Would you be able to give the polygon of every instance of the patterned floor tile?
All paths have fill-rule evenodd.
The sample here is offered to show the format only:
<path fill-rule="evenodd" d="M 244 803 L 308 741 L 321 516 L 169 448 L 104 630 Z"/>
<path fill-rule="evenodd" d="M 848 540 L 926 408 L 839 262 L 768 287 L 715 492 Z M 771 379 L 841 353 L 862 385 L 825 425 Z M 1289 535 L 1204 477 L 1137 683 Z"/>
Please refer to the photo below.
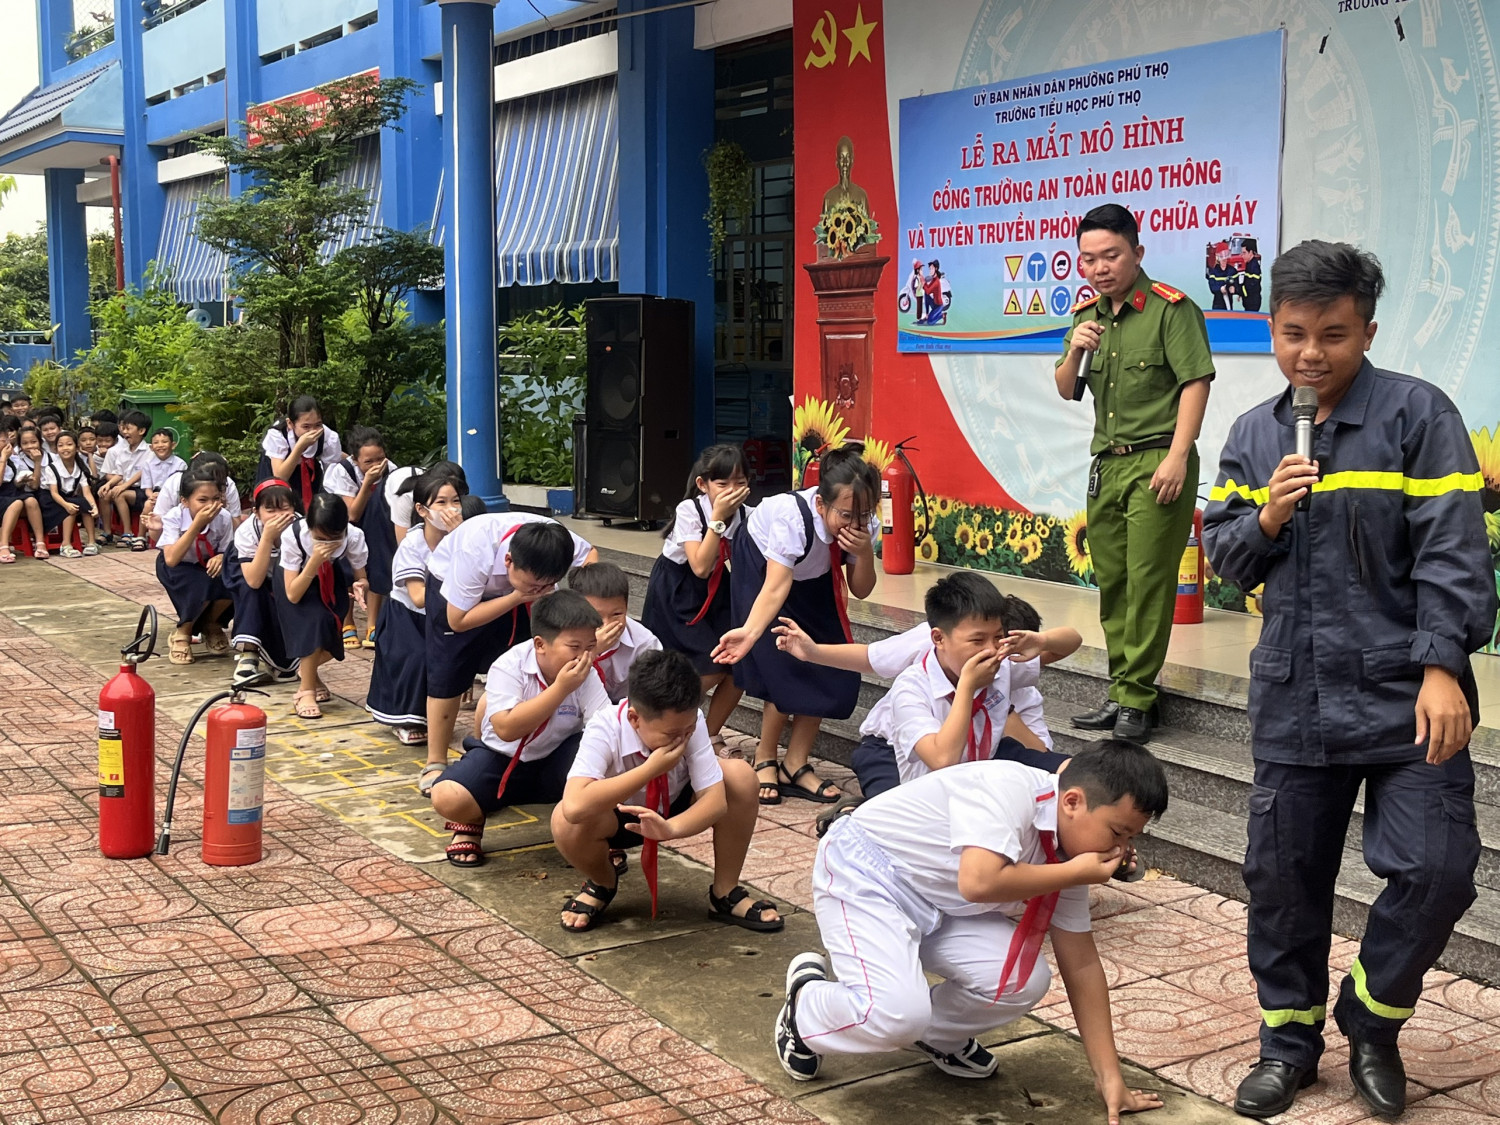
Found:
<path fill-rule="evenodd" d="M 1149 974 L 1136 965 L 1121 961 L 1101 954 L 1100 958 L 1108 987 L 1112 990 L 1147 979 Z M 1068 1006 L 1067 993 L 1060 973 L 1055 971 L 1056 960 L 1049 938 L 1044 939 L 1043 954 L 1054 968 L 1048 992 L 1038 1006 L 1038 1011 L 1057 1005 Z"/>
<path fill-rule="evenodd" d="M 236 867 L 213 867 L 202 863 L 196 849 L 184 849 L 186 867 L 175 873 L 175 878 L 188 893 L 216 912 L 241 914 L 254 911 L 303 906 L 360 898 L 359 894 L 344 883 L 308 862 L 305 858 L 285 846 L 272 843 L 261 861 L 252 865 Z"/>
<path fill-rule="evenodd" d="M 79 932 L 127 925 L 208 917 L 208 908 L 190 893 L 164 878 L 153 879 L 123 878 L 113 888 L 93 881 L 75 888 L 34 895 L 31 900 L 36 915 L 44 924 L 57 933 Z"/>
<path fill-rule="evenodd" d="M 235 931 L 264 956 L 291 955 L 319 949 L 331 949 L 414 936 L 393 918 L 370 903 L 355 899 L 261 910 L 231 918 Z"/>
<path fill-rule="evenodd" d="M 112 976 L 174 968 L 181 969 L 218 964 L 253 957 L 256 952 L 220 920 L 209 918 L 189 918 L 168 922 L 117 926 L 113 928 L 58 935 L 57 941 L 79 965 L 98 976 Z"/>
<path fill-rule="evenodd" d="M 1167 875 L 1152 878 L 1149 871 L 1146 878 L 1134 883 L 1121 883 L 1118 888 L 1129 894 L 1155 905 L 1162 905 L 1202 896 L 1204 891 L 1200 888 Z"/>
<path fill-rule="evenodd" d="M 1246 925 L 1247 903 L 1212 893 L 1189 898 L 1177 899 L 1167 903 L 1170 909 L 1186 914 L 1196 919 L 1226 928 L 1243 937 Z"/>
<path fill-rule="evenodd" d="M 1163 976 L 1164 981 L 1182 988 L 1196 996 L 1207 999 L 1259 1019 L 1260 1009 L 1256 986 L 1244 955 L 1236 955 L 1215 963 L 1184 970 Z"/>
<path fill-rule="evenodd" d="M 1403 1026 L 1400 1041 L 1402 1055 L 1409 1078 L 1438 1092 L 1490 1077 L 1500 1068 L 1500 1033 L 1494 1026 L 1451 1011 L 1425 1000 L 1419 1000 L 1414 1014 Z"/>
<path fill-rule="evenodd" d="M 377 854 L 375 846 L 347 826 L 338 823 L 330 814 L 299 798 L 289 798 L 284 802 L 287 812 L 273 818 L 268 809 L 267 822 L 274 837 L 314 863 L 321 864 L 368 858 Z M 294 807 L 301 810 L 295 819 L 288 814 Z"/>
<path fill-rule="evenodd" d="M 638 1099 L 649 1094 L 624 1073 L 566 1038 L 556 1037 L 412 1059 L 398 1065 L 403 1074 L 464 1125 L 509 1125 L 519 1120 L 567 1115 L 569 1120 L 584 1120 L 583 1115 Z"/>
<path fill-rule="evenodd" d="M 187 1098 L 178 1098 L 170 1101 L 153 1104 L 149 1108 L 129 1109 L 99 1113 L 90 1119 L 89 1125 L 200 1125 L 213 1120 Z M 15 1125 L 27 1125 L 18 1121 Z"/>
<path fill-rule="evenodd" d="M 1500 1029 L 1500 989 L 1485 986 L 1477 982 L 1461 978 L 1455 978 L 1433 987 L 1424 988 L 1424 998 L 1451 1011 L 1492 1022 Z"/>
<path fill-rule="evenodd" d="M 1163 907 L 1155 907 L 1113 917 L 1097 925 L 1095 939 L 1100 955 L 1133 966 L 1146 973 L 1158 976 L 1222 962 L 1244 952 L 1243 938 L 1220 927 Z"/>
<path fill-rule="evenodd" d="M 20 991 L 0 991 L 0 1055 L 21 1051 L 38 1052 L 75 1043 L 81 1044 L 129 1032 L 119 1025 L 117 1015 L 103 995 L 90 984 L 78 984 Z"/>
<path fill-rule="evenodd" d="M 1328 1050 L 1319 1064 L 1319 1082 L 1299 1094 L 1293 1111 L 1276 1119 L 1298 1125 L 1349 1125 L 1367 1120 L 1370 1108 L 1356 1092 L 1348 1075 L 1346 1050 Z M 1253 1041 L 1169 1066 L 1159 1072 L 1163 1078 L 1227 1105 L 1231 1105 L 1238 1085 L 1259 1058 L 1259 1042 Z M 1408 1103 L 1413 1104 L 1430 1094 L 1424 1087 L 1408 1082 Z"/>
<path fill-rule="evenodd" d="M 334 1005 L 331 1010 L 348 1029 L 385 1057 L 395 1061 L 489 1047 L 555 1033 L 556 1029 L 492 984 L 470 983 L 459 986 L 415 994 Z"/>
<path fill-rule="evenodd" d="M 21 900 L 5 891 L 0 890 L 0 945 L 13 941 L 28 940 L 45 936 L 44 929 Z"/>
<path fill-rule="evenodd" d="M 247 1090 L 235 1090 L 208 1095 L 203 1100 L 213 1108 L 218 1125 L 339 1125 L 429 1125 L 441 1119 L 438 1108 L 417 1088 L 388 1066 L 375 1066 L 353 1071 L 319 1073 L 293 1081 L 264 1083 Z"/>
<path fill-rule="evenodd" d="M 330 1004 L 417 994 L 439 989 L 475 985 L 476 977 L 439 948 L 420 938 L 359 944 L 351 947 L 309 950 L 297 954 L 272 957 L 272 962 L 288 977 L 320 1003 Z"/>
<path fill-rule="evenodd" d="M 369 896 L 369 901 L 390 913 L 416 933 L 427 935 L 437 935 L 489 925 L 497 921 L 496 915 L 443 885 L 439 889 L 410 891 L 398 894 L 377 894 Z"/>
<path fill-rule="evenodd" d="M 360 897 L 369 898 L 382 895 L 399 896 L 447 889 L 438 879 L 410 864 L 383 853 L 359 859 L 337 861 L 329 865 L 321 865 Z"/>
<path fill-rule="evenodd" d="M 0 1056 L 0 1121 L 96 1122 L 109 1113 L 140 1109 L 177 1098 L 181 1093 L 146 1047 L 130 1037 L 56 1047 L 45 1051 Z"/>
<path fill-rule="evenodd" d="M 380 1061 L 374 1053 L 323 1011 L 313 1010 L 150 1032 L 143 1039 L 190 1094 L 197 1097 L 227 1090 L 307 1079 L 377 1066 Z"/>
<path fill-rule="evenodd" d="M 1436 1096 L 1425 1100 L 1410 1108 L 1399 1118 L 1403 1125 L 1494 1125 L 1495 1117 L 1489 1113 L 1446 1096 Z M 1360 1125 L 1377 1125 L 1382 1119 L 1371 1117 L 1362 1121 Z"/>
<path fill-rule="evenodd" d="M 61 945 L 49 937 L 0 943 L 0 991 L 7 992 L 26 989 L 53 987 L 82 982 L 83 978 Z"/>
<path fill-rule="evenodd" d="M 614 991 L 510 926 L 495 925 L 437 937 L 450 956 L 476 973 L 504 988 L 508 994 L 564 1031 L 570 1032 L 614 1021 L 627 1002 Z"/>
<path fill-rule="evenodd" d="M 311 1007 L 315 1002 L 271 963 L 258 957 L 207 965 L 185 965 L 119 978 L 101 978 L 99 983 L 120 1015 L 142 1033 L 260 1016 Z"/>
<path fill-rule="evenodd" d="M 1177 986 L 1149 978 L 1111 991 L 1111 1002 L 1118 1053 L 1146 1068 L 1157 1068 L 1254 1039 L 1258 1032 L 1258 1019 L 1202 999 Z M 1071 1032 L 1077 1028 L 1069 1005 L 1065 1003 L 1033 1012 L 1037 1018 Z"/>

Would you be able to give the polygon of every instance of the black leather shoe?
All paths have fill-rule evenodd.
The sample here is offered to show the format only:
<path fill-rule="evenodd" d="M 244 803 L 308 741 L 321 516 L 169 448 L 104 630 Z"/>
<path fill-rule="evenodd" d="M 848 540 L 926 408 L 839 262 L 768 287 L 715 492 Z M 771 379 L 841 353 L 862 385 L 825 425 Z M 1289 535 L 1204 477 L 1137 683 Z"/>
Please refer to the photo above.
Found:
<path fill-rule="evenodd" d="M 1367 1043 L 1351 1038 L 1349 1042 L 1349 1073 L 1355 1088 L 1377 1115 L 1385 1117 L 1395 1117 L 1403 1113 L 1406 1105 L 1406 1076 L 1398 1048 L 1394 1045 Z"/>
<path fill-rule="evenodd" d="M 1260 1059 L 1239 1085 L 1233 1107 L 1235 1113 L 1252 1118 L 1268 1118 L 1284 1112 L 1294 1103 L 1297 1092 L 1314 1084 L 1318 1077 L 1316 1067 L 1302 1068 L 1280 1060 Z"/>
<path fill-rule="evenodd" d="M 1121 707 L 1114 728 L 1114 737 L 1142 744 L 1148 742 L 1155 725 L 1153 713 L 1130 707 Z"/>
<path fill-rule="evenodd" d="M 1090 730 L 1110 730 L 1114 728 L 1121 711 L 1120 705 L 1112 701 L 1108 701 L 1100 709 L 1074 716 L 1070 721 L 1075 728 Z"/>

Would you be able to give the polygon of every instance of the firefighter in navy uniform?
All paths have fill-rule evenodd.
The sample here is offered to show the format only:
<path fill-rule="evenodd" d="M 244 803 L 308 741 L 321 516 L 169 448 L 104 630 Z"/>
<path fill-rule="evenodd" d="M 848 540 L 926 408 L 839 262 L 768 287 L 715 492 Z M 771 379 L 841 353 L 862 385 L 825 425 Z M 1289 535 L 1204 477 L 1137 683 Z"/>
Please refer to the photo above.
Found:
<path fill-rule="evenodd" d="M 1341 983 L 1333 1015 L 1350 1046 L 1349 1070 L 1357 1090 L 1378 1114 L 1393 1116 L 1405 1109 L 1405 1078 L 1396 1038 L 1421 993 L 1422 981 L 1475 897 L 1473 878 L 1479 853 L 1468 742 L 1479 708 L 1470 656 L 1487 642 L 1496 621 L 1496 590 L 1479 491 L 1484 487 L 1468 431 L 1452 402 L 1431 383 L 1373 367 L 1364 356 L 1376 331 L 1372 313 L 1384 283 L 1378 261 L 1348 245 L 1304 241 L 1273 264 L 1270 299 L 1274 351 L 1287 382 L 1319 391 L 1312 462 L 1295 454 L 1290 390 L 1240 416 L 1229 435 L 1205 518 L 1205 544 L 1216 573 L 1246 589 L 1265 582 L 1263 634 L 1250 659 L 1249 707 L 1255 772 L 1244 874 L 1249 894 L 1248 955 L 1262 1011 L 1260 1060 L 1239 1086 L 1235 1110 L 1252 1118 L 1279 1114 L 1314 1080 L 1322 1051 L 1333 901 L 1348 822 L 1362 780 L 1365 786 L 1364 859 L 1386 886 L 1371 908 L 1359 956 Z M 1308 511 L 1295 509 L 1311 487 Z"/>
<path fill-rule="evenodd" d="M 1245 312 L 1260 312 L 1262 304 L 1262 260 L 1255 248 L 1247 247 L 1245 251 L 1245 259 L 1239 273 L 1236 288 Z"/>

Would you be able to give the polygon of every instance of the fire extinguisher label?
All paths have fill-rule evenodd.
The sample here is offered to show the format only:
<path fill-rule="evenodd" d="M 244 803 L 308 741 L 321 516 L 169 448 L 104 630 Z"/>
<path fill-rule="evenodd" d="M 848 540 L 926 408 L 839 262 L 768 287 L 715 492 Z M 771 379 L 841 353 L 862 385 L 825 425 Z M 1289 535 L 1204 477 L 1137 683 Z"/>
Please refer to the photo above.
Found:
<path fill-rule="evenodd" d="M 116 729 L 115 714 L 113 711 L 108 711 L 100 710 L 98 713 L 98 727 L 101 732 L 110 731 Z"/>
<path fill-rule="evenodd" d="M 116 798 L 124 796 L 125 788 L 124 783 L 123 744 L 118 731 L 102 731 L 98 741 L 99 759 L 98 779 L 100 796 Z"/>
<path fill-rule="evenodd" d="M 882 487 L 880 503 L 880 516 L 883 534 L 891 534 L 893 530 L 893 504 L 890 491 L 890 484 L 888 480 L 882 479 Z"/>
<path fill-rule="evenodd" d="M 265 728 L 254 728 L 237 731 L 237 746 L 230 751 L 229 788 L 226 819 L 228 824 L 245 824 L 261 822 L 264 789 L 265 743 Z M 247 746 L 248 736 L 258 736 L 258 740 Z"/>
<path fill-rule="evenodd" d="M 1186 549 L 1180 563 L 1179 574 L 1178 595 L 1194 595 L 1198 592 L 1199 574 L 1199 561 L 1200 547 L 1194 541 Z"/>

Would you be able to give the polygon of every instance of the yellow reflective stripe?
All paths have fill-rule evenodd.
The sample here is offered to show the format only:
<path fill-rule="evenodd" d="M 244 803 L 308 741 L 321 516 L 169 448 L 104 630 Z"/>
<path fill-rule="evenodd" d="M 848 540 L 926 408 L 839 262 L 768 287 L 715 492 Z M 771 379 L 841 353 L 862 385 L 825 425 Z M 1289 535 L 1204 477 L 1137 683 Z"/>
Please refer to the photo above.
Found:
<path fill-rule="evenodd" d="M 1397 491 L 1411 497 L 1430 498 L 1456 492 L 1480 492 L 1484 486 L 1483 474 L 1457 472 L 1434 478 L 1411 478 L 1398 471 L 1342 471 L 1328 474 L 1313 485 L 1313 492 L 1320 493 L 1342 490 Z M 1230 478 L 1221 486 L 1215 485 L 1210 492 L 1210 502 L 1222 502 L 1237 495 L 1258 507 L 1269 501 L 1269 488 L 1253 489 Z"/>
<path fill-rule="evenodd" d="M 1414 1015 L 1414 1008 L 1404 1008 L 1385 1005 L 1375 1000 L 1368 990 L 1365 970 L 1357 957 L 1351 966 L 1350 975 L 1354 983 L 1357 997 L 1371 1013 L 1379 1017 L 1394 1020 L 1404 1020 Z"/>
<path fill-rule="evenodd" d="M 1226 500 L 1231 496 L 1237 495 L 1257 506 L 1266 504 L 1269 499 L 1269 488 L 1252 489 L 1247 485 L 1240 484 L 1229 477 L 1223 486 L 1216 485 L 1211 488 L 1210 497 L 1210 502 L 1221 502 Z"/>
<path fill-rule="evenodd" d="M 1269 1027 L 1275 1028 L 1294 1023 L 1312 1026 L 1326 1019 L 1326 1005 L 1319 1005 L 1310 1009 L 1304 1010 L 1287 1009 L 1275 1010 L 1261 1009 L 1261 1015 L 1264 1023 Z"/>

